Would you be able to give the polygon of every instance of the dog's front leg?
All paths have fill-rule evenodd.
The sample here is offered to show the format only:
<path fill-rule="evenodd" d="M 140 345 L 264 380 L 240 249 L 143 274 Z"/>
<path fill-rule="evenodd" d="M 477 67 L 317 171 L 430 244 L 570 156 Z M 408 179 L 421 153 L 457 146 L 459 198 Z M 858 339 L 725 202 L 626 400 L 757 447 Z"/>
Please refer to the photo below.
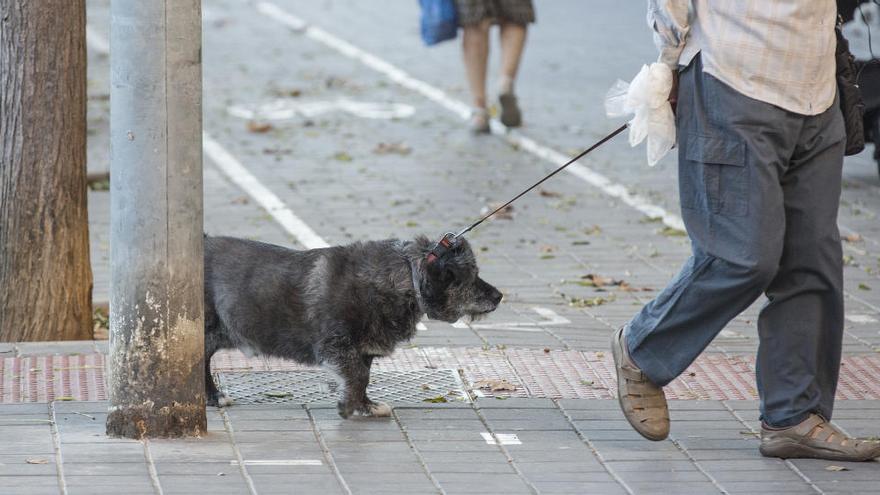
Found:
<path fill-rule="evenodd" d="M 344 418 L 348 418 L 355 412 L 359 412 L 365 415 L 381 417 L 391 416 L 391 407 L 384 403 L 371 401 L 366 394 L 366 389 L 369 383 L 370 369 L 373 357 L 353 353 L 348 353 L 333 365 L 343 381 L 343 395 L 337 405 L 339 415 Z"/>

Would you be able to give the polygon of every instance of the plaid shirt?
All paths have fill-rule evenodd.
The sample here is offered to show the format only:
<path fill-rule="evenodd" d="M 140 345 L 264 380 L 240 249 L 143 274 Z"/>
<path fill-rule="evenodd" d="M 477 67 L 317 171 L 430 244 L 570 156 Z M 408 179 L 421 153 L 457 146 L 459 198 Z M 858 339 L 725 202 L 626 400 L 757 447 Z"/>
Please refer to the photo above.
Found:
<path fill-rule="evenodd" d="M 704 70 L 746 96 L 769 103 L 798 114 L 817 115 L 832 106 L 836 94 L 835 35 L 834 30 L 837 14 L 835 0 L 648 0 L 648 22 L 654 31 L 654 41 L 660 51 L 659 61 L 671 66 L 687 65 L 697 53 L 701 53 Z"/>

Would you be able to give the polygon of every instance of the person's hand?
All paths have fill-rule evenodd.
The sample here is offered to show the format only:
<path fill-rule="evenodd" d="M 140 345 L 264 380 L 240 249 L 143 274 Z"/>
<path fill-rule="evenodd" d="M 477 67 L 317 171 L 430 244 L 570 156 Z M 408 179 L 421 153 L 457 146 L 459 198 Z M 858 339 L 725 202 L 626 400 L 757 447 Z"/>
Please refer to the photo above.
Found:
<path fill-rule="evenodd" d="M 669 103 L 670 102 L 673 114 L 676 114 L 677 107 L 678 93 L 679 71 L 673 68 L 672 73 L 672 85 L 668 99 Z"/>

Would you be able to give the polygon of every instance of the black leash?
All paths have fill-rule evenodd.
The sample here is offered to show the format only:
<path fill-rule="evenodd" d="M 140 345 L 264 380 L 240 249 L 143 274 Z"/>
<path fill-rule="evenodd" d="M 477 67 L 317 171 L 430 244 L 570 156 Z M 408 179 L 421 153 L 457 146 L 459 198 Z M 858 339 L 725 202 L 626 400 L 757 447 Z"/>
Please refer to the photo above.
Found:
<path fill-rule="evenodd" d="M 567 162 L 502 205 L 483 217 L 479 220 L 456 234 L 450 232 L 444 235 L 427 255 L 427 261 L 430 263 L 442 257 L 448 251 L 454 247 L 456 239 L 462 236 L 476 227 L 492 216 L 505 208 L 570 165 L 583 157 L 614 137 L 622 132 L 627 128 L 627 124 L 624 124 Z"/>
<path fill-rule="evenodd" d="M 627 124 L 624 124 L 587 149 L 583 151 L 555 170 L 517 195 L 506 203 L 496 209 L 465 229 L 454 235 L 454 238 L 458 238 L 473 229 L 498 212 L 502 210 L 520 198 L 570 165 L 622 132 L 627 128 Z"/>

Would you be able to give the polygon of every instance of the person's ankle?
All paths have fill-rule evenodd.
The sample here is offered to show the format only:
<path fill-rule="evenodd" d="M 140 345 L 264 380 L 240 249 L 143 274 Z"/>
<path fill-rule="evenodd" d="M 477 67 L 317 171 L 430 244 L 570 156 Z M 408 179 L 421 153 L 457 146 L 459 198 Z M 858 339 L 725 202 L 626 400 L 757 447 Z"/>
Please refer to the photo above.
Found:
<path fill-rule="evenodd" d="M 499 95 L 505 95 L 514 93 L 514 81 L 512 77 L 504 75 L 502 75 L 499 80 L 498 85 L 498 91 Z"/>

